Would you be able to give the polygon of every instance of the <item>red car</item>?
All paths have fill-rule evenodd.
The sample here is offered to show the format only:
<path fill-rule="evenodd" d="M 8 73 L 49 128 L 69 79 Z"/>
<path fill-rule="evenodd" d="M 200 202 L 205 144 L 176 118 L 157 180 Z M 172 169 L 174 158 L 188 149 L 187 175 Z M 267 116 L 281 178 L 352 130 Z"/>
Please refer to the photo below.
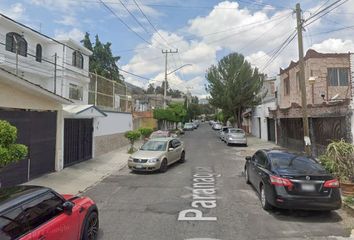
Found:
<path fill-rule="evenodd" d="M 96 239 L 98 233 L 99 225 L 98 210 L 94 202 L 89 197 L 81 197 L 70 195 L 61 195 L 48 188 L 36 186 L 14 186 L 16 187 L 0 188 L 0 240 L 7 240 L 17 239 L 24 240 L 77 240 L 81 239 L 86 240 Z"/>

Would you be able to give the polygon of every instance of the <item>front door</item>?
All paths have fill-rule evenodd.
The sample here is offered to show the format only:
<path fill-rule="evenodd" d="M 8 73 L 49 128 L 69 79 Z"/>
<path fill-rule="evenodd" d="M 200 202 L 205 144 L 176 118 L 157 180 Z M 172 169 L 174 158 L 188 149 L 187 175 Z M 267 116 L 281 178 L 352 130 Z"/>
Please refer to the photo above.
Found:
<path fill-rule="evenodd" d="M 93 127 L 93 119 L 65 119 L 64 128 L 64 167 L 66 167 L 82 161 L 88 160 L 92 158 L 92 149 Z"/>

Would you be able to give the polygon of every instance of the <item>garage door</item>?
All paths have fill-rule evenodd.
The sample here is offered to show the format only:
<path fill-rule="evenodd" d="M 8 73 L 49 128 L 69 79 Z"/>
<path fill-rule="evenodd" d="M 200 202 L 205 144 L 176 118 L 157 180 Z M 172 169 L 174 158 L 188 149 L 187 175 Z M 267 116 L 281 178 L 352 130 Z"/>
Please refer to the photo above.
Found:
<path fill-rule="evenodd" d="M 72 165 L 82 161 L 88 160 L 92 158 L 92 149 L 93 127 L 93 119 L 65 119 L 64 126 L 64 167 Z"/>
<path fill-rule="evenodd" d="M 18 137 L 17 142 L 28 146 L 29 152 L 27 158 L 16 163 L 13 163 L 1 170 L 0 177 L 2 187 L 3 186 L 11 186 L 22 183 L 39 176 L 54 171 L 55 169 L 55 157 L 56 135 L 56 112 L 41 112 L 14 110 L 15 111 L 0 110 L 0 120 L 6 120 L 18 128 Z"/>

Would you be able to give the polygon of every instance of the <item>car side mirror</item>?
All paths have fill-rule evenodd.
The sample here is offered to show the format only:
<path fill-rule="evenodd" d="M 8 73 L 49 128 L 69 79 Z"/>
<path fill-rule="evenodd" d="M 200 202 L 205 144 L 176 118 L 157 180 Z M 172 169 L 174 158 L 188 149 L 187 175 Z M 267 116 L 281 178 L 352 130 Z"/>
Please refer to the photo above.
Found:
<path fill-rule="evenodd" d="M 174 148 L 169 148 L 168 151 L 174 151 Z"/>
<path fill-rule="evenodd" d="M 246 161 L 251 161 L 252 159 L 252 157 L 250 156 L 246 156 L 245 160 L 246 158 Z"/>
<path fill-rule="evenodd" d="M 67 201 L 63 203 L 62 207 L 64 212 L 68 214 L 69 215 L 71 215 L 73 207 L 74 207 L 74 203 L 70 202 L 71 201 Z"/>

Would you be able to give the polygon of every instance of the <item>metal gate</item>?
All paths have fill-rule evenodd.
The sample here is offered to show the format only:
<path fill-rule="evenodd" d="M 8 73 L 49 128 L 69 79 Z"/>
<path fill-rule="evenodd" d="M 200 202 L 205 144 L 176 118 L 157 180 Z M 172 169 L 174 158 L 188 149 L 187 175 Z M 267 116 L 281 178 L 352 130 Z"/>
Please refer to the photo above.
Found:
<path fill-rule="evenodd" d="M 25 144 L 29 150 L 27 158 L 19 161 L 19 162 L 11 164 L 2 169 L 0 175 L 1 186 L 11 186 L 22 183 L 46 173 L 53 172 L 55 169 L 55 157 L 56 135 L 56 112 L 40 112 L 20 110 L 0 110 L 0 119 L 5 120 L 17 127 L 18 133 L 17 143 Z"/>
<path fill-rule="evenodd" d="M 92 158 L 92 150 L 93 128 L 93 119 L 65 119 L 64 126 L 64 167 L 72 165 L 82 161 L 88 160 Z"/>
<path fill-rule="evenodd" d="M 273 119 L 267 118 L 267 123 L 268 137 L 268 141 L 270 141 L 275 142 L 276 138 L 275 140 L 275 120 Z"/>

